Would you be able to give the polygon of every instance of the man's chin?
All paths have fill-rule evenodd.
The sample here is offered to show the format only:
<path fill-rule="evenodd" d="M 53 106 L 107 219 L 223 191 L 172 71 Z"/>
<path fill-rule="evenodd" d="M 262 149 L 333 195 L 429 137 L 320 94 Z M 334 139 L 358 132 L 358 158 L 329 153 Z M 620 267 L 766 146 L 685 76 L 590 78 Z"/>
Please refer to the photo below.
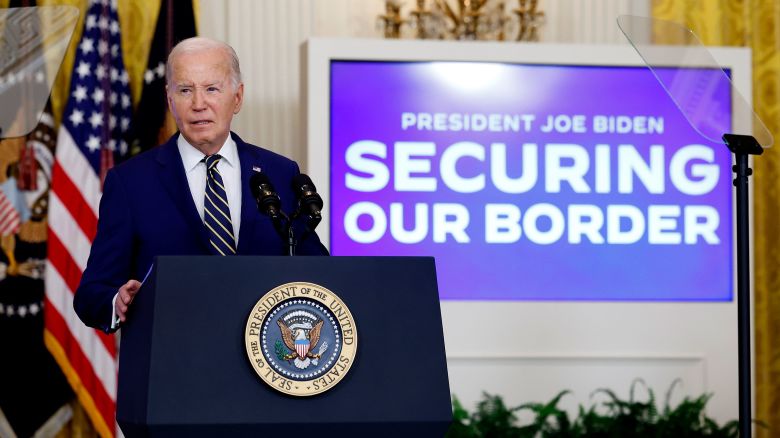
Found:
<path fill-rule="evenodd" d="M 214 133 L 194 132 L 196 133 L 188 132 L 182 132 L 185 139 L 191 145 L 200 151 L 207 155 L 217 152 L 224 142 L 217 141 L 217 137 Z"/>

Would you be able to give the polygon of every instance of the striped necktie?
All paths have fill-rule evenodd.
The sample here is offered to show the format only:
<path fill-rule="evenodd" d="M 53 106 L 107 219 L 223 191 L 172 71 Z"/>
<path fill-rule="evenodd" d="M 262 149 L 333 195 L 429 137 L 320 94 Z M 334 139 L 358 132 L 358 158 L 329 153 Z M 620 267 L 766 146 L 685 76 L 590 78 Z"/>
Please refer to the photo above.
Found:
<path fill-rule="evenodd" d="M 220 172 L 217 168 L 217 164 L 222 157 L 217 154 L 205 157 L 202 161 L 206 164 L 207 172 L 207 180 L 204 203 L 204 224 L 208 231 L 210 243 L 216 254 L 227 255 L 232 255 L 237 252 L 226 192 Z"/>

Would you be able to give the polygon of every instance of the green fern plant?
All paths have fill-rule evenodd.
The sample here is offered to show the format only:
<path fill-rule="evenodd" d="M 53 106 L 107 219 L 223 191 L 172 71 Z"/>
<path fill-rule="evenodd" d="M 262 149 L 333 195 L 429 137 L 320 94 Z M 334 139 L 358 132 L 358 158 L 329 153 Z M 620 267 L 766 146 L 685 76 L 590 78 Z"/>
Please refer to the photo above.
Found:
<path fill-rule="evenodd" d="M 453 424 L 446 436 L 452 438 L 497 438 L 501 437 L 536 438 L 618 438 L 626 437 L 651 438 L 671 437 L 690 438 L 729 438 L 738 436 L 738 422 L 734 420 L 720 426 L 704 412 L 712 394 L 704 394 L 695 398 L 685 397 L 675 408 L 670 405 L 671 394 L 680 381 L 673 382 L 666 394 L 664 407 L 660 412 L 656 407 L 655 393 L 639 378 L 632 383 L 627 401 L 620 398 L 611 390 L 603 388 L 595 391 L 591 396 L 603 395 L 606 399 L 587 408 L 580 404 L 577 416 L 572 419 L 566 411 L 559 408 L 557 403 L 571 391 L 562 391 L 546 403 L 528 403 L 512 408 L 506 406 L 501 397 L 484 393 L 474 412 L 470 414 L 454 396 L 453 401 Z M 529 411 L 534 419 L 529 424 L 517 425 L 517 414 L 521 411 Z M 639 385 L 643 386 L 647 393 L 646 400 L 639 400 L 634 396 Z"/>

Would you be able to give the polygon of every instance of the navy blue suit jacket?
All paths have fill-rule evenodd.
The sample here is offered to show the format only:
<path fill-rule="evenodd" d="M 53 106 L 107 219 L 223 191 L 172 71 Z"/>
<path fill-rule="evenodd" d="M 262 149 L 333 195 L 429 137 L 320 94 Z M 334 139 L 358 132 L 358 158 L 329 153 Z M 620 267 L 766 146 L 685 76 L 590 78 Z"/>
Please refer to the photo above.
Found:
<path fill-rule="evenodd" d="M 111 169 L 105 179 L 99 210 L 97 233 L 93 243 L 87 265 L 74 298 L 74 309 L 85 324 L 109 332 L 111 323 L 112 301 L 119 288 L 130 279 L 142 280 L 157 255 L 208 255 L 212 253 L 206 230 L 194 204 L 176 141 L 178 133 L 166 143 Z M 236 143 L 241 170 L 242 192 L 241 221 L 237 251 L 238 255 L 285 255 L 287 250 L 286 241 L 279 236 L 268 217 L 259 213 L 249 185 L 249 180 L 255 166 L 267 174 L 281 198 L 283 212 L 294 212 L 295 198 L 290 181 L 300 170 L 295 162 L 275 153 L 246 143 L 235 134 L 231 134 Z M 296 251 L 302 255 L 327 255 L 325 250 L 315 233 L 302 240 Z"/>

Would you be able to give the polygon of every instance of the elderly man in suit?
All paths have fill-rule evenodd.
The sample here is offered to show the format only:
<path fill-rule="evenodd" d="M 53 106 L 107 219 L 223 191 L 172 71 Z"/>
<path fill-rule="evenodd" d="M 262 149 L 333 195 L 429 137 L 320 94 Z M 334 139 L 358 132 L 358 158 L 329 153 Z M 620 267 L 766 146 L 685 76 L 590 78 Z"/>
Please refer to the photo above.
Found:
<path fill-rule="evenodd" d="M 237 56 L 231 47 L 221 42 L 199 37 L 182 41 L 170 53 L 167 66 L 167 101 L 179 130 L 168 142 L 110 170 L 106 177 L 99 212 L 98 228 L 86 268 L 74 299 L 74 308 L 81 319 L 88 325 L 111 333 L 126 319 L 128 310 L 141 285 L 140 281 L 149 270 L 155 255 L 228 255 L 237 254 L 260 255 L 285 255 L 285 241 L 277 234 L 270 219 L 258 212 L 249 184 L 251 173 L 261 171 L 268 175 L 281 197 L 283 210 L 292 211 L 295 197 L 291 187 L 291 179 L 300 172 L 296 163 L 275 153 L 246 143 L 230 130 L 232 118 L 241 108 L 244 90 Z M 311 235 L 298 246 L 298 253 L 305 255 L 327 255 L 316 235 Z"/>

